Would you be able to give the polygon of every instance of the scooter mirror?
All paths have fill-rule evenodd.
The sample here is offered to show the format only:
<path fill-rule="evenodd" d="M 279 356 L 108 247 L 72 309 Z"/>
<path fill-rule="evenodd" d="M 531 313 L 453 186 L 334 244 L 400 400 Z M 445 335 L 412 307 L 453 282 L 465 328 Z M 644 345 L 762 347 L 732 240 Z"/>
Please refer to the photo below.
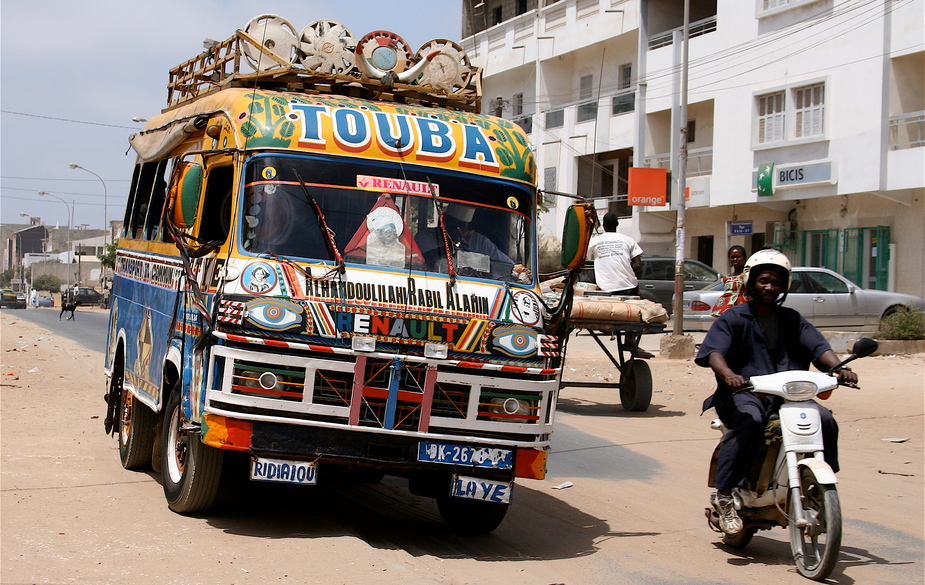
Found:
<path fill-rule="evenodd" d="M 866 357 L 874 353 L 878 348 L 878 342 L 870 338 L 859 338 L 853 345 L 852 353 L 858 357 Z"/>

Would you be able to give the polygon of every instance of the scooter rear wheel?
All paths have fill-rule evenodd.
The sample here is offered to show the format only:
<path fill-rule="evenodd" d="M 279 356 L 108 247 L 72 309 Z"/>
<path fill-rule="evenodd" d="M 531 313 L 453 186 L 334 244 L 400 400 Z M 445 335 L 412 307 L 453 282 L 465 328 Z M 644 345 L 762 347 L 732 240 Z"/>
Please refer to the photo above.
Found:
<path fill-rule="evenodd" d="M 820 581 L 825 580 L 831 573 L 837 562 L 840 550 L 842 527 L 842 520 L 839 497 L 835 485 L 820 484 L 810 468 L 803 467 L 800 476 L 804 510 L 809 524 L 805 527 L 800 527 L 792 520 L 789 526 L 791 548 L 799 572 L 807 578 Z M 795 511 L 797 502 L 792 501 L 790 506 L 791 520 L 796 516 Z"/>

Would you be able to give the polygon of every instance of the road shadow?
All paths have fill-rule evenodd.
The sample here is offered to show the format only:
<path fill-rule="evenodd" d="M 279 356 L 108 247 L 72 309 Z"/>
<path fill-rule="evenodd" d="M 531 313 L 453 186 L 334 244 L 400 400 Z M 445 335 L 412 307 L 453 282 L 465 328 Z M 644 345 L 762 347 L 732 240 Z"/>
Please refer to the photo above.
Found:
<path fill-rule="evenodd" d="M 625 410 L 620 403 L 619 390 L 602 389 L 602 392 L 608 392 L 608 397 L 612 396 L 614 402 L 591 401 L 584 398 L 570 398 L 559 396 L 557 403 L 557 410 L 571 414 L 594 417 L 635 418 L 664 418 L 686 416 L 686 412 L 667 409 L 664 405 L 651 404 L 645 412 L 633 412 Z"/>
<path fill-rule="evenodd" d="M 855 585 L 860 580 L 848 574 L 854 568 L 868 566 L 889 566 L 909 569 L 901 574 L 892 575 L 896 583 L 912 583 L 921 579 L 921 571 L 922 553 L 910 544 L 909 548 L 901 546 L 889 551 L 899 558 L 911 558 L 907 561 L 894 561 L 861 548 L 846 546 L 841 547 L 838 562 L 831 575 L 823 582 L 841 585 Z M 798 573 L 790 548 L 789 541 L 760 536 L 756 535 L 746 548 L 737 548 L 724 545 L 717 534 L 715 546 L 731 555 L 728 564 L 737 566 L 762 565 L 792 566 L 792 573 Z M 783 529 L 774 531 L 779 537 L 787 538 L 787 533 Z"/>
<path fill-rule="evenodd" d="M 407 489 L 407 480 L 387 475 L 380 483 L 365 483 L 346 480 L 333 481 L 312 487 L 276 485 L 247 482 L 222 502 L 221 508 L 206 518 L 209 524 L 230 534 L 248 537 L 291 540 L 345 537 L 359 538 L 372 547 L 389 550 L 403 550 L 414 556 L 434 556 L 442 559 L 469 558 L 485 561 L 549 560 L 574 558 L 595 554 L 599 539 L 653 535 L 611 532 L 605 521 L 572 506 L 543 491 L 549 484 L 532 481 L 538 488 L 518 483 L 514 491 L 514 503 L 500 527 L 488 535 L 458 535 L 444 525 L 433 499 L 414 496 Z"/>

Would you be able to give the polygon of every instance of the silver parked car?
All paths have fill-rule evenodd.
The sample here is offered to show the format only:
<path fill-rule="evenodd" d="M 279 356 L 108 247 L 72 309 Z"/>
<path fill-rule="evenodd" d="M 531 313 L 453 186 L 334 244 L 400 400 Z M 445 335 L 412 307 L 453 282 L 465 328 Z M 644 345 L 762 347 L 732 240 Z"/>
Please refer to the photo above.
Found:
<path fill-rule="evenodd" d="M 831 270 L 817 267 L 795 267 L 788 295 L 783 305 L 800 312 L 809 322 L 818 327 L 837 328 L 855 331 L 876 330 L 880 319 L 896 311 L 898 307 L 905 306 L 918 311 L 925 311 L 925 302 L 919 297 L 891 292 L 861 288 L 841 275 Z M 698 291 L 688 291 L 683 294 L 684 317 L 682 326 L 685 330 L 708 331 L 715 318 L 711 316 L 712 307 L 723 292 L 723 285 L 721 281 Z"/>

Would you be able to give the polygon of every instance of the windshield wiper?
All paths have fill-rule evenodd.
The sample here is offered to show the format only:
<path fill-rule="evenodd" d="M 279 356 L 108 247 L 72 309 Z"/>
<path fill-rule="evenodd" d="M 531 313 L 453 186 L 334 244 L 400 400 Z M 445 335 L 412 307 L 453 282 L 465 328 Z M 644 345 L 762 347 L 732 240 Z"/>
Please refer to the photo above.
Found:
<path fill-rule="evenodd" d="M 450 238 L 445 226 L 443 209 L 441 209 L 437 195 L 433 185 L 428 176 L 427 182 L 433 201 L 435 209 L 438 214 L 438 223 L 443 241 L 445 254 L 447 261 L 447 270 L 450 277 L 450 281 L 451 287 L 456 285 L 456 274 L 451 247 Z"/>
<path fill-rule="evenodd" d="M 320 206 L 312 196 L 307 188 L 306 184 L 297 171 L 293 170 L 299 182 L 306 199 L 313 208 L 315 212 L 319 227 L 325 235 L 327 244 L 330 252 L 334 257 L 336 264 L 335 271 L 342 274 L 345 273 L 345 263 L 343 257 L 338 248 L 334 238 L 335 234 L 328 226 L 326 222 Z"/>

